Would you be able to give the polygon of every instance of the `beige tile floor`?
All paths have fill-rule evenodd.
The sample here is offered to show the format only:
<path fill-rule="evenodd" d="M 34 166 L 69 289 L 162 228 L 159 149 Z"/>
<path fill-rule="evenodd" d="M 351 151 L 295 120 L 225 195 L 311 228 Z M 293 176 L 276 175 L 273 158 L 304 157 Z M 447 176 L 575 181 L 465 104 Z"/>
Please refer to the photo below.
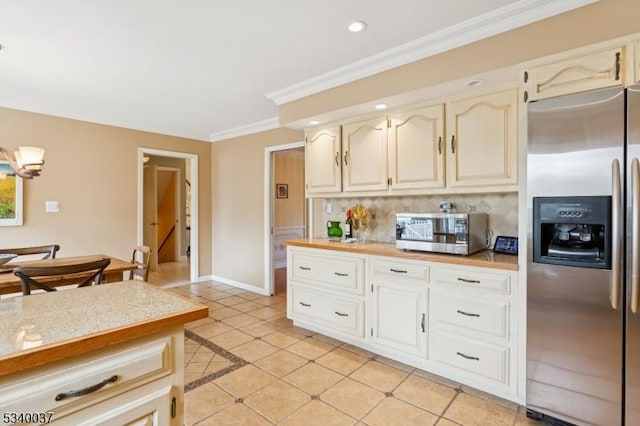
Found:
<path fill-rule="evenodd" d="M 267 297 L 214 282 L 176 286 L 171 290 L 210 306 L 209 318 L 188 324 L 185 348 L 185 384 L 185 425 L 425 425 L 506 426 L 539 424 L 526 418 L 523 407 L 491 396 L 403 364 L 398 363 L 322 335 L 294 326 L 286 317 L 286 297 L 282 295 Z"/>

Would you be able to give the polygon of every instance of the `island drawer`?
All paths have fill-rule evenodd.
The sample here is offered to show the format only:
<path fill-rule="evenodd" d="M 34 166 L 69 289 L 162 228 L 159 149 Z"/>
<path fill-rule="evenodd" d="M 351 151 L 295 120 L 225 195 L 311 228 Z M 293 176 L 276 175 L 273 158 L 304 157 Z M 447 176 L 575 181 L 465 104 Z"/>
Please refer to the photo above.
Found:
<path fill-rule="evenodd" d="M 88 356 L 81 362 L 75 363 L 71 366 L 61 361 L 55 369 L 49 367 L 32 372 L 17 373 L 8 377 L 0 387 L 0 412 L 13 412 L 54 411 L 53 421 L 64 415 L 118 394 L 173 373 L 175 360 L 172 354 L 175 337 L 168 336 L 141 344 L 132 345 L 127 349 L 114 350 L 94 356 Z"/>
<path fill-rule="evenodd" d="M 373 273 L 377 275 L 383 275 L 387 277 L 402 278 L 406 278 L 418 280 L 425 282 L 425 283 L 429 281 L 429 266 L 423 262 L 412 262 L 386 258 L 378 258 L 372 257 Z"/>
<path fill-rule="evenodd" d="M 432 321 L 438 324 L 444 324 L 462 328 L 464 332 L 470 331 L 474 331 L 502 338 L 508 338 L 508 302 L 504 301 L 496 301 L 487 299 L 463 297 L 449 294 L 438 291 L 432 291 L 431 296 L 431 307 Z"/>
<path fill-rule="evenodd" d="M 508 348 L 486 344 L 475 341 L 443 334 L 436 333 L 432 338 L 431 353 L 432 359 L 439 362 L 507 385 L 508 373 Z"/>
<path fill-rule="evenodd" d="M 337 290 L 347 293 L 362 295 L 364 291 L 364 257 L 358 256 L 317 254 L 313 252 L 307 252 L 291 250 L 289 254 L 289 279 L 295 282 L 304 283 L 316 287 L 320 287 Z"/>
<path fill-rule="evenodd" d="M 506 294 L 510 294 L 510 279 L 509 275 L 505 273 L 483 271 L 467 267 L 458 269 L 454 268 L 443 268 L 440 267 L 432 269 L 432 281 L 439 284 L 446 284 L 461 287 L 484 290 Z"/>
<path fill-rule="evenodd" d="M 291 289 L 290 307 L 289 312 L 293 319 L 297 319 L 310 321 L 328 326 L 338 330 L 362 337 L 364 336 L 364 305 L 362 300 L 328 294 L 323 294 L 294 286 Z"/>

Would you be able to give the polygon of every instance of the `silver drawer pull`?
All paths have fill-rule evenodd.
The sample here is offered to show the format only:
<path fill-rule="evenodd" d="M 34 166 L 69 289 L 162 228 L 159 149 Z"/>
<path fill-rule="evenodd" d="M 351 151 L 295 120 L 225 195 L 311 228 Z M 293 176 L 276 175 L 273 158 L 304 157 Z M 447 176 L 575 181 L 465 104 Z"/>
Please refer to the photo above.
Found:
<path fill-rule="evenodd" d="M 309 271 L 312 269 L 309 267 L 299 266 L 299 269 Z"/>
<path fill-rule="evenodd" d="M 402 273 L 406 274 L 407 272 L 407 270 L 400 270 L 392 268 L 390 268 L 390 271 L 396 273 Z"/>
<path fill-rule="evenodd" d="M 299 304 L 306 307 L 310 307 L 312 305 L 304 303 L 303 302 L 299 302 Z"/>
<path fill-rule="evenodd" d="M 457 313 L 467 316 L 472 317 L 480 317 L 480 314 L 470 313 L 464 311 L 458 310 L 457 309 Z"/>
<path fill-rule="evenodd" d="M 350 315 L 343 313 L 341 313 L 337 311 L 335 311 L 335 314 L 342 317 L 347 317 Z"/>
<path fill-rule="evenodd" d="M 345 273 L 334 272 L 335 275 L 338 276 L 343 277 L 347 277 L 350 275 Z"/>
<path fill-rule="evenodd" d="M 109 383 L 117 382 L 118 378 L 116 374 L 96 384 L 86 388 L 75 391 L 71 391 L 63 393 L 60 393 L 55 396 L 55 401 L 60 401 L 68 398 L 82 396 L 95 392 L 102 388 Z"/>
<path fill-rule="evenodd" d="M 471 360 L 479 361 L 480 359 L 478 357 L 470 356 L 464 354 L 459 352 L 456 352 L 457 355 L 466 359 Z"/>
<path fill-rule="evenodd" d="M 480 281 L 478 280 L 472 280 L 459 277 L 458 276 L 457 280 L 463 282 L 467 283 L 471 283 L 480 284 Z"/>

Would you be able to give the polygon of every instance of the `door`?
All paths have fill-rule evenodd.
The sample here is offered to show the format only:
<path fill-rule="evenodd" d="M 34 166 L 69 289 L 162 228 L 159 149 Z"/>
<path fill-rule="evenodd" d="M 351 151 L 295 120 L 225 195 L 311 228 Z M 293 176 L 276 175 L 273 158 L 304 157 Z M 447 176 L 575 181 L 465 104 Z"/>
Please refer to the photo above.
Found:
<path fill-rule="evenodd" d="M 518 139 L 517 89 L 460 100 L 448 103 L 446 115 L 448 139 L 447 148 L 447 187 L 464 187 L 498 185 L 517 185 Z"/>
<path fill-rule="evenodd" d="M 378 118 L 344 125 L 342 133 L 343 161 L 343 191 L 357 191 L 386 190 L 388 186 L 387 181 L 388 177 L 387 158 L 387 120 Z"/>
<path fill-rule="evenodd" d="M 625 424 L 629 426 L 640 424 L 640 293 L 640 257 L 638 241 L 640 233 L 640 212 L 637 204 L 634 210 L 634 202 L 640 202 L 640 165 L 636 160 L 640 159 L 640 86 L 633 86 L 628 89 L 627 96 L 628 142 L 627 187 L 629 191 L 627 198 L 627 227 L 628 231 L 627 250 L 627 275 L 626 346 L 626 376 Z"/>
<path fill-rule="evenodd" d="M 377 344 L 383 345 L 393 350 L 426 357 L 426 328 L 427 292 L 426 285 L 416 285 L 404 282 L 398 283 L 377 279 L 372 285 L 372 339 Z"/>
<path fill-rule="evenodd" d="M 392 189 L 410 189 L 443 188 L 445 183 L 444 178 L 444 122 L 444 105 L 436 105 L 429 107 L 407 112 L 390 115 L 389 148 L 389 165 Z"/>
<path fill-rule="evenodd" d="M 157 166 L 144 166 L 143 187 L 143 244 L 149 247 L 151 251 L 150 258 L 150 269 L 155 271 L 158 267 L 158 240 L 157 229 L 158 225 L 157 204 Z"/>
<path fill-rule="evenodd" d="M 533 245 L 542 242 L 532 238 L 532 197 L 549 196 L 611 196 L 615 201 L 619 191 L 612 192 L 612 186 L 622 175 L 614 173 L 614 164 L 620 164 L 623 171 L 624 123 L 624 92 L 620 89 L 604 89 L 533 102 L 528 105 L 527 204 L 529 210 L 527 276 L 527 411 L 535 417 L 546 415 L 576 424 L 607 425 L 621 424 L 622 400 L 622 330 L 623 308 L 617 299 L 610 298 L 616 288 L 614 278 L 621 275 L 622 259 L 612 260 L 612 266 L 619 274 L 612 274 L 612 270 L 537 263 L 532 262 Z M 613 242 L 622 242 L 613 232 L 614 226 L 609 226 Z"/>
<path fill-rule="evenodd" d="M 306 192 L 309 194 L 342 192 L 342 167 L 341 144 L 341 130 L 340 126 L 333 127 L 314 131 L 307 134 L 305 151 L 306 155 Z"/>

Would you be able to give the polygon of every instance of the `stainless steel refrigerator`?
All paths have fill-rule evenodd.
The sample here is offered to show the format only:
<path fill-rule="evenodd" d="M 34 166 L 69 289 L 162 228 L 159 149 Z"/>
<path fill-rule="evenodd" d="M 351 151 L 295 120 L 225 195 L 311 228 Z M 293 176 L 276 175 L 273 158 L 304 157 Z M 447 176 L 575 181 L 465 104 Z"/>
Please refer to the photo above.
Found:
<path fill-rule="evenodd" d="M 640 425 L 640 313 L 639 305 L 640 264 L 640 85 L 626 89 L 609 88 L 532 102 L 528 106 L 527 195 L 528 204 L 527 323 L 527 415 L 550 423 L 585 425 Z"/>

